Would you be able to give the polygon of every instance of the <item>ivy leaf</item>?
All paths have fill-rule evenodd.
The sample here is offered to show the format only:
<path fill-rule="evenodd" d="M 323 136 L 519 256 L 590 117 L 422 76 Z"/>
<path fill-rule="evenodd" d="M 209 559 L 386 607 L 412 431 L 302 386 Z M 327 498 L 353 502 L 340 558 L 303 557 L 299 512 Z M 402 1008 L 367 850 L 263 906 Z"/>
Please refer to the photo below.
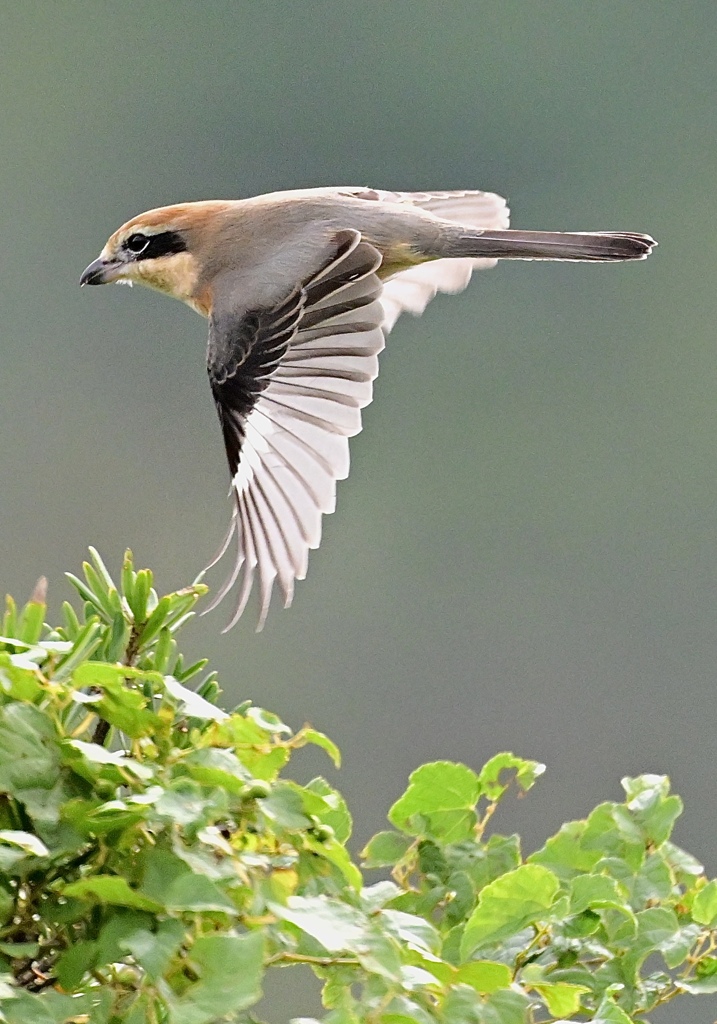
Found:
<path fill-rule="evenodd" d="M 483 1009 L 483 1001 L 474 988 L 465 984 L 456 984 L 449 989 L 443 1001 L 441 1008 L 441 1019 L 444 1024 L 483 1024 L 484 1020 Z"/>
<path fill-rule="evenodd" d="M 27 854 L 36 857 L 41 857 L 48 856 L 50 852 L 43 842 L 35 834 L 17 830 L 0 830 L 0 843 L 20 848 Z"/>
<path fill-rule="evenodd" d="M 325 751 L 331 759 L 335 767 L 339 768 L 341 764 L 341 754 L 339 749 L 335 743 L 327 736 L 323 733 L 310 727 L 305 727 L 296 737 L 297 740 L 301 739 L 302 744 L 312 744 L 319 747 Z"/>
<path fill-rule="evenodd" d="M 528 857 L 528 862 L 540 864 L 552 870 L 563 882 L 585 872 L 590 872 L 602 857 L 598 849 L 586 849 L 583 845 L 583 839 L 586 829 L 586 821 L 573 821 L 564 824 L 556 835 L 548 839 L 543 847 Z"/>
<path fill-rule="evenodd" d="M 675 983 L 676 987 L 684 991 L 693 995 L 700 995 L 717 993 L 717 976 L 709 976 L 711 977 L 692 979 L 678 979 Z"/>
<path fill-rule="evenodd" d="M 150 979 L 156 980 L 162 976 L 185 938 L 186 930 L 180 920 L 168 919 L 159 923 L 155 932 L 145 928 L 135 930 L 122 941 L 122 945 L 146 971 Z"/>
<path fill-rule="evenodd" d="M 126 680 L 142 678 L 152 681 L 158 686 L 162 686 L 162 677 L 155 673 L 143 673 L 124 666 L 95 662 L 85 662 L 73 672 L 73 684 L 79 689 L 86 687 L 99 687 L 102 696 L 94 705 L 100 717 L 132 738 L 137 738 L 157 732 L 161 725 L 161 720 L 149 707 L 149 700 L 142 692 L 127 685 Z"/>
<path fill-rule="evenodd" d="M 505 964 L 489 961 L 474 961 L 463 965 L 458 969 L 455 978 L 458 983 L 468 984 L 477 991 L 484 994 L 490 994 L 502 988 L 508 988 L 512 983 L 512 973 L 509 967 Z"/>
<path fill-rule="evenodd" d="M 500 989 L 489 995 L 486 999 L 481 1022 L 485 1021 L 485 1024 L 525 1024 L 530 1001 L 527 995 L 515 988 L 509 989 Z"/>
<path fill-rule="evenodd" d="M 569 1018 L 580 1011 L 582 995 L 591 990 L 586 986 L 562 982 L 551 983 L 547 981 L 532 986 L 541 996 L 551 1014 L 557 1018 Z"/>
<path fill-rule="evenodd" d="M 338 900 L 322 896 L 311 897 L 291 896 L 284 906 L 272 903 L 268 905 L 270 910 L 279 919 L 289 922 L 319 942 L 328 952 L 335 953 L 355 950 L 364 941 L 368 919 L 362 912 Z"/>
<path fill-rule="evenodd" d="M 404 942 L 410 949 L 436 954 L 440 948 L 440 937 L 435 927 L 428 921 L 422 917 L 390 909 L 383 909 L 376 918 L 388 932 Z"/>
<path fill-rule="evenodd" d="M 77 941 L 62 953 L 56 964 L 56 975 L 61 986 L 67 991 L 71 991 L 79 985 L 85 974 L 96 966 L 98 954 L 98 945 L 96 941 Z"/>
<path fill-rule="evenodd" d="M 461 957 L 466 960 L 477 948 L 486 947 L 518 932 L 527 925 L 545 919 L 558 891 L 559 881 L 553 873 L 540 865 L 530 864 L 521 866 L 490 883 L 480 893 L 478 905 L 467 922 L 461 945 Z"/>
<path fill-rule="evenodd" d="M 67 746 L 77 751 L 85 760 L 94 765 L 111 765 L 120 768 L 145 781 L 153 778 L 154 773 L 151 767 L 132 758 L 122 751 L 111 751 L 96 743 L 89 743 L 79 740 L 73 739 L 66 742 Z M 120 784 L 126 780 L 120 773 L 115 773 L 114 777 Z"/>
<path fill-rule="evenodd" d="M 217 885 L 204 875 L 186 872 L 173 880 L 166 890 L 164 904 L 167 910 L 177 912 L 182 911 L 198 913 L 215 911 L 233 914 L 237 913 L 235 905 L 221 890 Z"/>
<path fill-rule="evenodd" d="M 41 789 L 50 790 L 57 781 L 60 763 L 57 735 L 52 720 L 35 707 L 15 702 L 1 709 L 0 720 L 0 789 L 21 799 L 28 790 Z"/>
<path fill-rule="evenodd" d="M 320 811 L 319 816 L 322 823 L 331 827 L 338 842 L 345 845 L 351 835 L 353 822 L 345 800 L 338 791 L 333 788 L 323 777 L 316 777 L 307 784 L 306 790 L 322 797 L 325 807 Z"/>
<path fill-rule="evenodd" d="M 423 765 L 411 774 L 407 791 L 393 806 L 389 813 L 390 820 L 398 826 L 407 823 L 414 814 L 427 814 L 437 811 L 474 807 L 480 795 L 478 776 L 469 768 L 462 764 L 444 761 L 439 761 Z"/>
<path fill-rule="evenodd" d="M 345 847 L 340 843 L 332 839 L 319 839 L 307 834 L 304 841 L 307 849 L 328 861 L 338 869 L 344 877 L 347 883 L 357 892 L 361 889 L 363 881 L 360 870 L 354 863 Z"/>
<path fill-rule="evenodd" d="M 630 1017 L 615 1003 L 609 990 L 604 996 L 595 1012 L 593 1024 L 625 1024 L 634 1024 Z"/>
<path fill-rule="evenodd" d="M 165 676 L 163 681 L 165 689 L 178 704 L 181 712 L 189 717 L 205 720 L 223 721 L 229 717 L 224 711 L 207 701 L 196 692 L 184 686 L 171 676 Z"/>
<path fill-rule="evenodd" d="M 717 921 L 717 880 L 712 880 L 697 892 L 692 905 L 692 916 L 695 921 L 712 928 Z"/>
<path fill-rule="evenodd" d="M 436 1018 L 425 1010 L 420 1004 L 409 998 L 401 995 L 392 999 L 381 1016 L 381 1024 L 435 1024 Z M 358 1024 L 357 1018 L 341 1018 L 336 1024 Z M 403 977 L 403 983 L 406 988 L 412 988 L 411 984 Z M 291 1024 L 303 1024 L 302 1020 L 289 1022 Z M 413 968 L 406 968 L 410 972 Z"/>
<path fill-rule="evenodd" d="M 428 834 L 446 841 L 457 841 L 467 838 L 476 821 L 475 807 L 481 792 L 478 775 L 463 764 L 444 761 L 425 764 L 411 774 L 407 791 L 391 808 L 388 816 L 391 822 L 402 831 L 412 835 Z"/>
<path fill-rule="evenodd" d="M 264 969 L 264 937 L 260 931 L 239 935 L 225 934 L 208 935 L 198 938 L 189 952 L 188 962 L 198 979 L 179 995 L 172 990 L 166 981 L 160 979 L 157 984 L 166 1001 L 169 1011 L 169 1024 L 204 1024 L 233 1015 L 255 1004 L 261 997 L 261 985 Z"/>
<path fill-rule="evenodd" d="M 613 878 L 603 875 L 589 873 L 575 877 L 572 881 L 570 887 L 570 913 L 577 915 L 590 908 L 608 908 L 622 909 L 626 904 L 626 895 L 621 893 L 617 883 Z"/>
<path fill-rule="evenodd" d="M 637 778 L 625 778 L 621 780 L 627 796 L 626 805 L 642 828 L 646 840 L 658 846 L 669 838 L 676 818 L 682 813 L 683 807 L 680 797 L 669 795 L 670 782 L 666 776 L 646 774 Z"/>
<path fill-rule="evenodd" d="M 98 874 L 93 876 L 70 883 L 64 887 L 62 891 L 64 896 L 80 899 L 93 899 L 100 903 L 156 912 L 163 909 L 162 905 L 133 889 L 124 878 L 118 876 L 102 875 Z"/>
<path fill-rule="evenodd" d="M 523 792 L 528 791 L 545 771 L 545 765 L 535 761 L 520 758 L 510 752 L 503 752 L 490 759 L 482 769 L 479 776 L 479 781 L 482 793 L 486 798 L 493 802 L 499 800 L 508 788 L 511 780 L 502 780 L 501 776 L 508 771 L 513 772 L 515 780 Z"/>
<path fill-rule="evenodd" d="M 394 831 L 385 831 L 376 833 L 360 853 L 366 868 L 375 868 L 393 866 L 403 858 L 412 845 L 414 841 L 410 836 Z"/>
<path fill-rule="evenodd" d="M 185 760 L 186 768 L 191 777 L 206 785 L 217 786 L 223 786 L 228 792 L 239 795 L 246 790 L 247 784 L 253 781 L 253 776 L 232 751 L 221 748 L 202 748 L 191 753 Z"/>

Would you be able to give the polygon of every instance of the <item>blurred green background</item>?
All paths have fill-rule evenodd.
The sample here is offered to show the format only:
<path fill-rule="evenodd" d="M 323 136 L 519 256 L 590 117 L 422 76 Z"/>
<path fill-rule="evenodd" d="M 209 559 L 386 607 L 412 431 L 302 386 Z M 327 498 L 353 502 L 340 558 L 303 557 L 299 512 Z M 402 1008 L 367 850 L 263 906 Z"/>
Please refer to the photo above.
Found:
<path fill-rule="evenodd" d="M 403 189 L 483 187 L 509 196 L 515 226 L 549 229 L 634 229 L 654 233 L 661 245 L 649 262 L 618 266 L 511 263 L 476 276 L 466 294 L 435 299 L 422 319 L 402 318 L 389 342 L 364 432 L 352 444 L 352 471 L 290 612 L 274 610 L 262 635 L 254 635 L 251 614 L 227 636 L 219 636 L 228 606 L 187 629 L 189 654 L 212 656 L 231 702 L 250 696 L 297 726 L 307 719 L 337 740 L 346 755 L 343 773 L 306 754 L 303 771 L 322 771 L 344 791 L 356 815 L 356 849 L 379 827 L 413 767 L 431 758 L 459 759 L 476 766 L 502 748 L 548 762 L 548 774 L 526 801 L 502 813 L 499 828 L 519 828 L 534 847 L 563 822 L 618 794 L 621 775 L 666 771 L 687 804 L 676 838 L 717 873 L 714 688 L 717 629 L 717 312 L 715 224 L 717 5 L 613 0 L 464 0 L 460 2 L 126 2 L 4 4 L 0 19 L 0 265 L 2 585 L 21 598 L 47 573 L 54 612 L 69 593 L 61 571 L 77 568 L 90 542 L 116 567 L 127 544 L 167 589 L 190 581 L 215 550 L 230 514 L 224 453 L 204 370 L 205 324 L 186 308 L 142 289 L 78 289 L 79 274 L 121 222 L 146 208 L 183 200 L 243 196 L 288 187 L 339 183 Z M 290 973 L 269 999 L 266 1014 L 276 1022 L 313 1011 L 312 988 Z M 653 1019 L 712 1021 L 716 1005 L 703 1000 Z"/>

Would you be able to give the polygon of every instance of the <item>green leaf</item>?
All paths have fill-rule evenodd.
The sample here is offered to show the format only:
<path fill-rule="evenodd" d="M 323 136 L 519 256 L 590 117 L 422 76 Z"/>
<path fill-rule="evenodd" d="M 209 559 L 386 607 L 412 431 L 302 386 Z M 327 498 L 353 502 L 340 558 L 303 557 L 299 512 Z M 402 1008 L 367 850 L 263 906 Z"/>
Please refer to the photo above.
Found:
<path fill-rule="evenodd" d="M 356 957 L 363 969 L 370 974 L 376 975 L 393 985 L 404 984 L 404 966 L 402 961 L 400 944 L 380 928 L 377 922 L 369 920 L 361 940 L 351 951 Z M 431 975 L 431 983 L 435 980 Z"/>
<path fill-rule="evenodd" d="M 589 987 L 563 982 L 543 982 L 533 986 L 543 999 L 550 1013 L 557 1018 L 569 1018 L 580 1011 L 582 995 L 590 991 Z"/>
<path fill-rule="evenodd" d="M 381 1024 L 435 1024 L 435 1017 L 424 1009 L 420 1004 L 405 996 L 395 996 L 388 1004 L 380 1019 Z M 291 1020 L 290 1024 L 303 1024 L 303 1019 Z M 410 988 L 406 981 L 404 976 L 404 986 Z M 313 1024 L 307 1020 L 306 1024 Z M 406 968 L 408 972 L 412 968 Z"/>
<path fill-rule="evenodd" d="M 456 982 L 469 985 L 481 994 L 489 994 L 503 988 L 508 988 L 512 983 L 512 973 L 509 967 L 505 964 L 489 961 L 475 961 L 462 965 L 458 970 L 455 977 Z"/>
<path fill-rule="evenodd" d="M 88 603 L 94 611 L 98 613 L 103 620 L 110 621 L 113 615 L 113 611 L 107 600 L 105 595 L 97 595 L 91 588 L 72 573 L 65 573 L 65 576 L 78 592 L 84 601 Z"/>
<path fill-rule="evenodd" d="M 383 909 L 376 918 L 380 925 L 389 933 L 413 949 L 434 954 L 438 953 L 441 944 L 439 935 L 433 924 L 422 917 L 390 909 Z"/>
<path fill-rule="evenodd" d="M 246 709 L 245 716 L 246 720 L 250 721 L 270 735 L 291 735 L 292 730 L 274 713 L 259 707 L 251 706 Z"/>
<path fill-rule="evenodd" d="M 162 848 L 156 847 L 145 852 L 143 865 L 144 873 L 141 889 L 143 894 L 163 907 L 174 912 L 184 911 L 237 913 L 236 907 L 229 897 L 207 875 L 191 870 L 186 862 L 174 853 Z M 196 865 L 196 858 L 192 863 Z"/>
<path fill-rule="evenodd" d="M 0 687 L 3 693 L 12 699 L 26 703 L 38 703 L 46 696 L 46 691 L 38 677 L 37 666 L 32 659 L 34 651 L 27 651 L 19 654 L 11 655 L 0 653 Z M 26 658 L 26 664 L 21 662 Z"/>
<path fill-rule="evenodd" d="M 132 598 L 127 594 L 128 602 L 133 613 L 135 623 L 140 624 L 144 623 L 147 618 L 147 609 L 152 580 L 152 574 L 147 570 L 138 570 L 135 576 Z"/>
<path fill-rule="evenodd" d="M 20 989 L 12 992 L 12 997 L 6 996 L 1 999 L 0 1003 L 5 1021 L 9 1024 L 61 1024 L 68 1020 L 69 1012 L 60 1018 L 47 1003 L 46 995 L 42 996 Z M 97 1024 L 105 1024 L 101 1017 L 96 1017 Z M 74 1011 L 76 1012 L 82 1009 L 75 1003 Z M 92 1024 L 96 1024 L 93 1019 Z"/>
<path fill-rule="evenodd" d="M 154 770 L 148 765 L 128 756 L 123 751 L 110 751 L 96 743 L 89 743 L 78 740 L 69 740 L 66 745 L 75 750 L 87 761 L 91 764 L 100 766 L 111 765 L 122 769 L 137 778 L 147 781 L 154 777 Z M 117 772 L 114 777 L 120 782 L 125 781 L 126 777 Z"/>
<path fill-rule="evenodd" d="M 190 717 L 205 720 L 223 721 L 228 717 L 227 713 L 204 699 L 195 691 L 185 687 L 170 676 L 165 676 L 164 683 L 166 690 L 178 704 L 182 713 Z"/>
<path fill-rule="evenodd" d="M 395 831 L 384 831 L 375 834 L 360 854 L 366 868 L 376 868 L 395 865 L 404 857 L 415 841 L 409 836 Z"/>
<path fill-rule="evenodd" d="M 399 827 L 404 826 L 415 814 L 428 814 L 438 811 L 468 808 L 474 807 L 480 795 L 478 776 L 469 768 L 462 764 L 444 761 L 439 761 L 424 765 L 411 774 L 407 791 L 392 807 L 389 813 L 390 820 Z"/>
<path fill-rule="evenodd" d="M 174 879 L 167 887 L 163 901 L 167 910 L 176 912 L 185 911 L 197 913 L 215 911 L 233 914 L 237 913 L 235 905 L 209 878 L 204 875 L 187 872 Z"/>
<path fill-rule="evenodd" d="M 616 881 L 608 876 L 588 873 L 574 878 L 570 886 L 570 914 L 579 914 L 589 908 L 601 908 L 608 907 L 620 909 L 626 906 L 626 897 L 620 890 Z"/>
<path fill-rule="evenodd" d="M 665 939 L 661 945 L 661 951 L 666 964 L 669 968 L 674 968 L 684 963 L 703 931 L 698 924 L 689 924 L 680 927 L 671 938 Z M 696 967 L 697 973 L 701 975 L 701 969 L 704 961 L 698 961 Z"/>
<path fill-rule="evenodd" d="M 456 984 L 449 989 L 443 1001 L 441 1008 L 441 1021 L 445 1024 L 484 1024 L 483 1001 L 474 988 L 465 984 Z M 519 1023 L 524 1024 L 524 1020 Z"/>
<path fill-rule="evenodd" d="M 93 563 L 97 573 L 102 580 L 104 589 L 108 591 L 115 586 L 111 575 L 107 569 L 105 564 L 96 548 L 90 545 L 88 548 Z"/>
<path fill-rule="evenodd" d="M 63 896 L 81 899 L 91 899 L 101 903 L 156 912 L 163 909 L 162 905 L 130 887 L 126 879 L 117 876 L 103 875 L 99 874 L 67 884 L 62 890 Z"/>
<path fill-rule="evenodd" d="M 712 880 L 699 890 L 692 904 L 692 916 L 695 921 L 712 928 L 717 922 L 717 880 Z"/>
<path fill-rule="evenodd" d="M 675 912 L 671 909 L 664 907 L 652 907 L 637 914 L 638 930 L 638 943 L 643 944 L 651 950 L 660 949 L 663 943 L 672 939 L 679 928 L 679 923 Z"/>
<path fill-rule="evenodd" d="M 478 905 L 468 921 L 461 944 L 461 956 L 465 960 L 477 949 L 490 945 L 518 932 L 527 925 L 546 919 L 559 887 L 559 881 L 552 872 L 536 863 L 522 866 L 497 879 L 485 887 L 480 894 Z"/>
<path fill-rule="evenodd" d="M 229 1017 L 255 1004 L 261 997 L 261 984 L 264 968 L 264 937 L 260 931 L 239 935 L 227 934 L 206 935 L 197 939 L 190 952 L 188 961 L 198 980 L 179 995 L 163 980 L 158 981 L 159 990 L 164 995 L 169 1011 L 169 1024 L 207 1024 L 215 1020 Z"/>
<path fill-rule="evenodd" d="M 31 815 L 35 809 L 41 814 L 44 802 L 40 791 L 51 791 L 57 782 L 60 769 L 60 758 L 55 727 L 50 717 L 37 708 L 23 704 L 8 704 L 0 710 L 0 789 L 27 803 Z"/>
<path fill-rule="evenodd" d="M 597 1008 L 593 1020 L 593 1024 L 625 1024 L 634 1024 L 630 1017 L 615 1003 L 609 990 L 604 996 Z"/>
<path fill-rule="evenodd" d="M 479 781 L 482 793 L 486 798 L 493 802 L 499 800 L 505 792 L 510 784 L 510 780 L 501 780 L 501 775 L 508 771 L 512 772 L 518 785 L 524 792 L 529 790 L 535 782 L 545 771 L 545 765 L 538 762 L 520 758 L 509 752 L 503 752 L 490 759 L 480 772 Z"/>
<path fill-rule="evenodd" d="M 666 861 L 677 875 L 680 881 L 691 884 L 693 878 L 701 875 L 704 871 L 704 867 L 697 859 L 667 840 L 662 847 L 662 852 Z"/>
<path fill-rule="evenodd" d="M 664 907 L 653 907 L 636 914 L 637 928 L 637 935 L 627 951 L 623 954 L 621 964 L 625 978 L 636 979 L 640 968 L 646 959 L 654 952 L 662 951 L 663 947 L 669 950 L 674 943 L 679 930 L 679 922 L 674 911 Z"/>
<path fill-rule="evenodd" d="M 253 777 L 232 751 L 221 748 L 202 748 L 191 753 L 185 760 L 185 766 L 191 777 L 206 785 L 223 786 L 228 792 L 239 795 L 245 791 L 249 782 L 253 781 Z"/>
<path fill-rule="evenodd" d="M 338 900 L 322 896 L 311 897 L 293 896 L 287 900 L 287 905 L 269 904 L 270 911 L 281 920 L 289 922 L 316 940 L 330 953 L 338 953 L 344 951 L 353 951 L 365 941 L 368 918 L 360 911 Z"/>
<path fill-rule="evenodd" d="M 662 856 L 662 852 L 658 851 L 647 858 L 635 877 L 633 885 L 633 905 L 637 909 L 652 905 L 656 901 L 670 898 L 673 891 L 674 882 L 672 872 Z"/>
<path fill-rule="evenodd" d="M 515 989 L 501 989 L 487 996 L 482 1019 L 487 1024 L 525 1024 L 527 1017 L 530 1001 L 524 993 Z"/>
<path fill-rule="evenodd" d="M 627 795 L 626 806 L 632 812 L 643 831 L 646 840 L 658 846 L 669 838 L 676 818 L 682 813 L 683 805 L 679 797 L 669 795 L 670 782 L 666 776 L 646 774 L 637 778 L 623 778 L 622 783 Z"/>
<path fill-rule="evenodd" d="M 679 979 L 675 982 L 675 986 L 679 989 L 693 995 L 701 995 L 717 993 L 717 975 L 700 979 Z"/>
<path fill-rule="evenodd" d="M 73 673 L 73 685 L 80 689 L 87 687 L 99 687 L 103 694 L 94 706 L 101 717 L 107 722 L 133 738 L 137 738 L 157 732 L 161 724 L 159 717 L 148 708 L 148 700 L 142 693 L 127 684 L 126 679 L 146 679 L 162 686 L 162 677 L 154 673 L 144 672 L 119 665 L 88 661 L 79 666 Z"/>
<path fill-rule="evenodd" d="M 474 908 L 476 901 L 476 890 L 468 873 L 464 871 L 455 871 L 447 878 L 446 883 L 448 890 L 448 902 L 445 909 L 445 921 L 450 927 L 465 920 Z"/>
<path fill-rule="evenodd" d="M 311 835 L 306 835 L 304 842 L 307 849 L 335 866 L 341 873 L 348 884 L 358 892 L 361 888 L 363 880 L 360 870 L 353 862 L 347 849 L 334 839 L 324 839 L 320 840 Z"/>
<path fill-rule="evenodd" d="M 139 643 L 144 648 L 148 647 L 157 636 L 165 625 L 171 606 L 171 599 L 168 595 L 161 598 L 145 623 L 139 634 Z"/>
<path fill-rule="evenodd" d="M 153 932 L 145 928 L 135 930 L 123 940 L 122 944 L 146 972 L 151 980 L 157 980 L 164 974 L 185 938 L 186 930 L 181 921 L 170 919 L 159 922 L 157 929 Z"/>
<path fill-rule="evenodd" d="M 339 768 L 341 764 L 341 754 L 337 745 L 327 736 L 323 733 L 315 729 L 307 727 L 303 729 L 300 735 L 305 743 L 312 744 L 321 748 L 328 754 L 336 768 Z"/>
<path fill-rule="evenodd" d="M 18 847 L 26 853 L 36 857 L 41 857 L 48 856 L 50 852 L 42 841 L 35 834 L 17 830 L 0 830 L 0 843 Z"/>
<path fill-rule="evenodd" d="M 43 602 L 31 600 L 25 606 L 21 614 L 17 627 L 17 636 L 20 640 L 30 644 L 36 644 L 39 640 L 42 633 L 46 608 L 46 604 Z"/>
<path fill-rule="evenodd" d="M 98 945 L 96 941 L 77 941 L 63 952 L 58 959 L 56 966 L 56 973 L 59 983 L 66 991 L 70 992 L 78 987 L 86 973 L 91 970 L 97 965 L 98 953 Z"/>
<path fill-rule="evenodd" d="M 521 864 L 520 840 L 517 835 L 508 836 L 492 835 L 487 842 L 468 848 L 469 854 L 462 858 L 460 856 L 454 857 L 454 863 L 468 874 L 477 891 L 481 890 L 487 883 L 512 870 Z"/>
<path fill-rule="evenodd" d="M 322 777 L 316 777 L 310 781 L 305 788 L 305 792 L 320 795 L 325 806 L 316 812 L 322 823 L 329 826 L 333 831 L 338 842 L 344 845 L 351 836 L 352 828 L 352 819 L 346 803 L 340 793 L 335 789 Z"/>
<path fill-rule="evenodd" d="M 260 804 L 262 815 L 275 825 L 288 830 L 303 830 L 312 824 L 305 810 L 303 801 L 299 788 L 286 783 L 278 783 L 272 790 L 269 796 L 262 800 Z"/>

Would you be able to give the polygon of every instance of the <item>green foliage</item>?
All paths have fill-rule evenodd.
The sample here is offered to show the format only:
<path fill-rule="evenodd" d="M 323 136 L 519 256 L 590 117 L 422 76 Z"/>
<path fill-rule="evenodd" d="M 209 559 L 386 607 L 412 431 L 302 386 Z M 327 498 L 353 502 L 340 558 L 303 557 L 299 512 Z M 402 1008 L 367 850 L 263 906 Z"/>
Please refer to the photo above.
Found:
<path fill-rule="evenodd" d="M 0 1021 L 46 1024 L 207 1024 L 218 1021 L 249 1021 L 268 969 L 308 963 L 323 981 L 324 1024 L 515 1024 L 577 1018 L 626 1024 L 680 994 L 717 992 L 717 882 L 705 879 L 701 866 L 669 839 L 682 804 L 661 775 L 623 780 L 625 801 L 601 803 L 585 820 L 568 823 L 539 850 L 524 858 L 518 837 L 488 833 L 491 816 L 509 788 L 529 791 L 544 766 L 501 753 L 479 771 L 446 760 L 420 767 L 388 814 L 393 829 L 375 835 L 363 852 L 364 870 L 383 869 L 384 879 L 368 884 L 347 849 L 352 820 L 343 798 L 321 777 L 302 787 L 281 774 L 297 749 L 317 744 L 338 764 L 338 751 L 328 738 L 308 726 L 294 733 L 274 715 L 245 703 L 230 714 L 217 707 L 220 690 L 205 662 L 185 667 L 174 637 L 206 589 L 199 583 L 159 599 L 148 570 L 135 571 L 128 553 L 117 588 L 95 550 L 81 578 L 69 577 L 84 603 L 80 615 L 65 603 L 61 628 L 46 628 L 42 587 L 20 613 L 9 598 L 0 636 Z"/>

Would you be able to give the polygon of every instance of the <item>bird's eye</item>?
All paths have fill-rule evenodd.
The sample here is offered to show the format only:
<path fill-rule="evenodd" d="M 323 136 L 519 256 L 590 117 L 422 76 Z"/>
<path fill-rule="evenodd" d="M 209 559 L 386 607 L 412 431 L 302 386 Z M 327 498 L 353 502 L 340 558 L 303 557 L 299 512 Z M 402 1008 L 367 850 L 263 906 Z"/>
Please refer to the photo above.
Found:
<path fill-rule="evenodd" d="M 135 255 L 139 255 L 146 249 L 149 244 L 150 240 L 147 236 L 141 233 L 134 233 L 127 238 L 124 244 L 124 248 Z"/>

